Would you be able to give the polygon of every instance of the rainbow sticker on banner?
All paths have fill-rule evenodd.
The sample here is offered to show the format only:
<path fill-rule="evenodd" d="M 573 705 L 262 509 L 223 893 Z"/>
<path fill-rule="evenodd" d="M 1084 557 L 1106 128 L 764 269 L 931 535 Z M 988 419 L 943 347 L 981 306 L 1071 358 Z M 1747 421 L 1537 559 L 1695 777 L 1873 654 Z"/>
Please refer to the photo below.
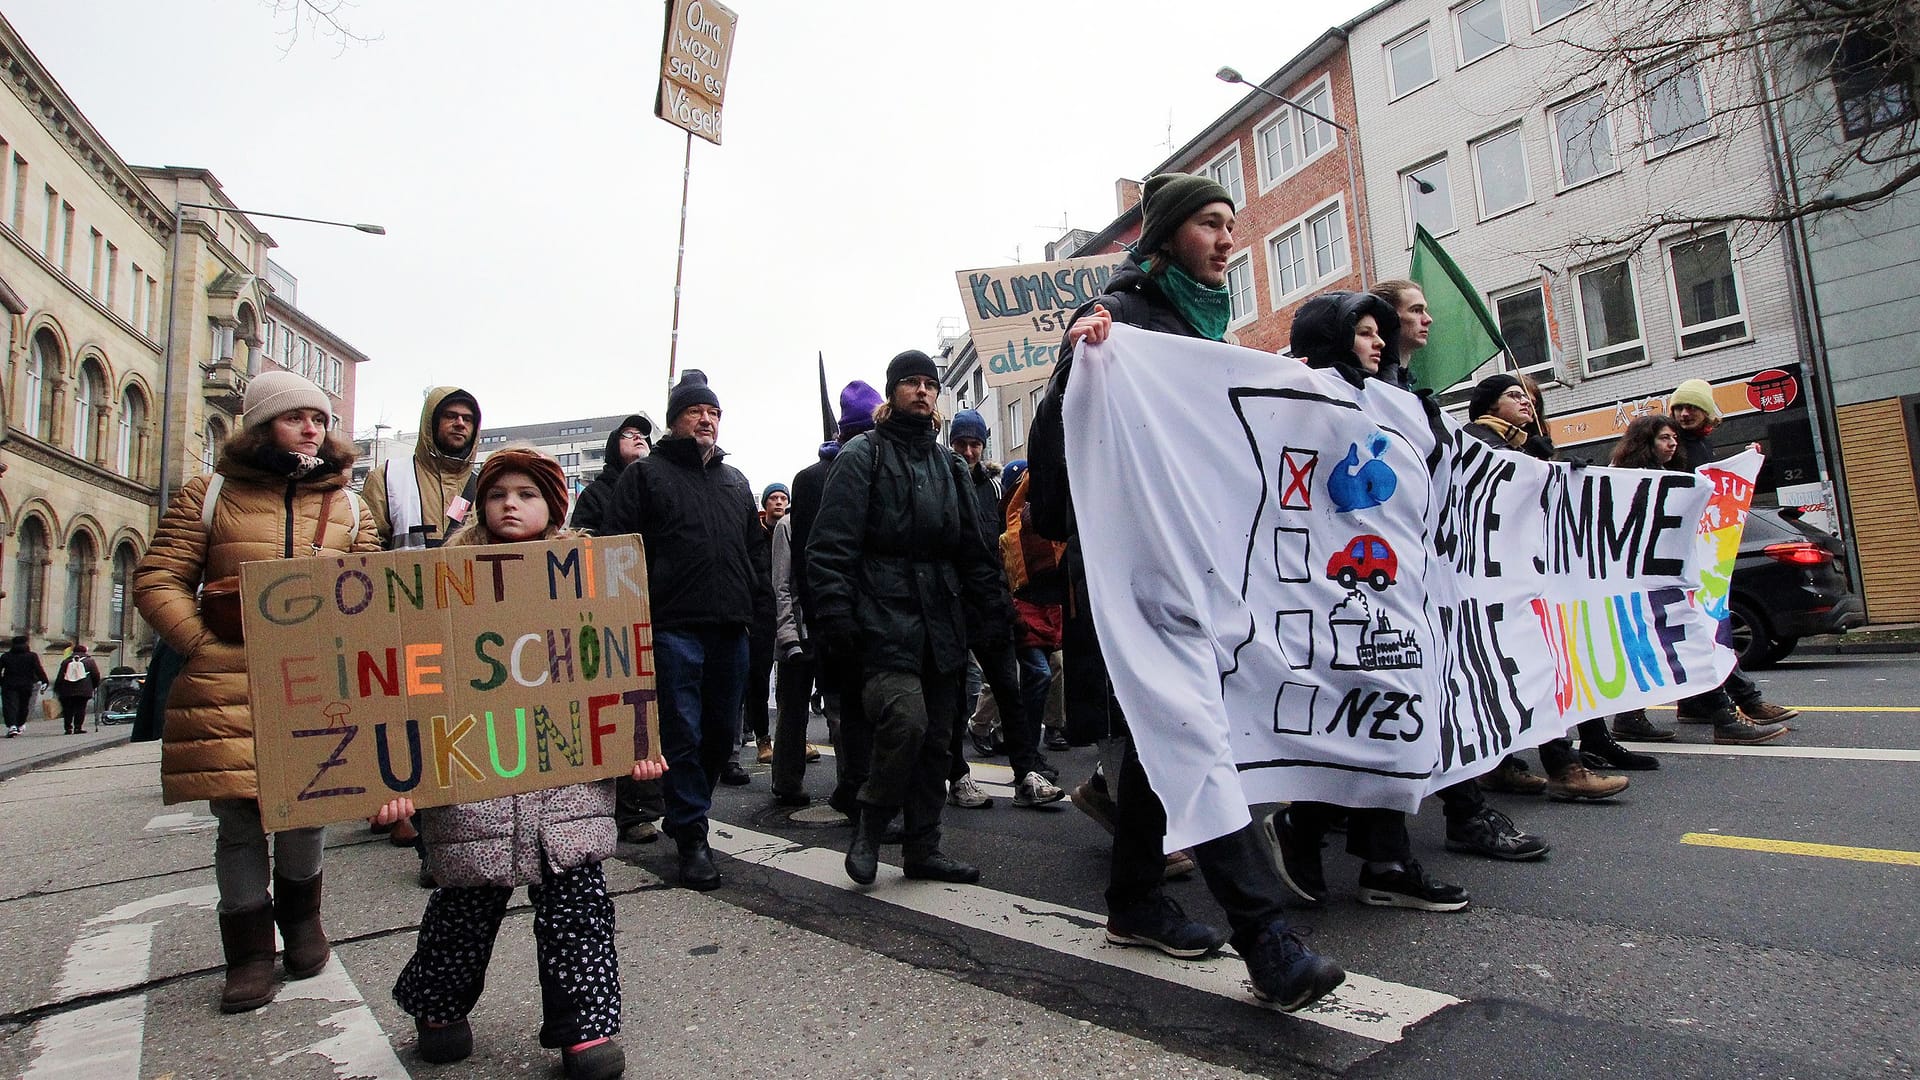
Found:
<path fill-rule="evenodd" d="M 1697 541 L 1701 546 L 1701 585 L 1696 597 L 1698 605 L 1710 617 L 1720 621 L 1728 618 L 1730 583 L 1741 537 L 1755 490 L 1755 479 L 1765 458 L 1757 449 L 1750 449 L 1735 457 L 1700 468 L 1697 475 L 1713 486 L 1708 505 L 1698 522 Z"/>

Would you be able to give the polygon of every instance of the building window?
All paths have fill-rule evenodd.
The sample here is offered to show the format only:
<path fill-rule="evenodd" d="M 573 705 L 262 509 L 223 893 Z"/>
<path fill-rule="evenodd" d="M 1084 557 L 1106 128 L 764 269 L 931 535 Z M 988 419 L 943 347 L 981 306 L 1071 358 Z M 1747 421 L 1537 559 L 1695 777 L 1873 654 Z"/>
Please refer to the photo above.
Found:
<path fill-rule="evenodd" d="M 1456 228 L 1447 161 L 1444 157 L 1402 174 L 1402 178 L 1408 213 L 1408 242 L 1411 247 L 1414 225 L 1424 226 L 1431 235 L 1438 236 L 1453 232 Z"/>
<path fill-rule="evenodd" d="M 117 473 L 131 480 L 139 480 L 142 457 L 140 446 L 146 423 L 146 402 L 138 389 L 130 387 L 123 393 L 118 421 L 118 436 L 115 452 L 115 465 Z"/>
<path fill-rule="evenodd" d="M 1435 81 L 1435 68 L 1428 28 L 1424 26 L 1386 46 L 1389 98 L 1397 98 L 1406 95 Z"/>
<path fill-rule="evenodd" d="M 44 630 L 44 605 L 49 554 L 48 536 L 42 519 L 37 516 L 29 516 L 21 524 L 18 535 L 13 587 L 13 632 L 17 635 L 35 634 Z"/>
<path fill-rule="evenodd" d="M 1209 163 L 1205 170 L 1206 174 L 1227 190 L 1237 208 L 1245 205 L 1243 176 L 1239 148 L 1237 144 Z"/>
<path fill-rule="evenodd" d="M 105 405 L 106 389 L 98 365 L 90 358 L 83 361 L 76 385 L 73 445 L 74 454 L 83 460 L 94 461 L 98 450 L 96 428 L 99 410 Z"/>
<path fill-rule="evenodd" d="M 118 295 L 119 263 L 119 252 L 116 246 L 109 242 L 106 246 L 107 257 L 106 262 L 106 289 L 104 301 L 110 311 L 115 309 Z"/>
<path fill-rule="evenodd" d="M 1333 145 L 1335 138 L 1335 129 L 1329 124 L 1311 117 L 1302 116 L 1301 145 L 1303 158 L 1310 158 Z M 1331 100 L 1330 83 L 1324 78 L 1317 87 L 1298 101 L 1304 109 L 1322 117 L 1334 118 Z"/>
<path fill-rule="evenodd" d="M 103 293 L 103 284 L 101 276 L 104 264 L 104 236 L 96 229 L 89 228 L 87 287 L 89 294 L 98 299 Z"/>
<path fill-rule="evenodd" d="M 1720 232 L 1673 244 L 1668 249 L 1668 267 L 1677 310 L 1678 343 L 1681 354 L 1749 336 L 1740 287 L 1727 233 Z"/>
<path fill-rule="evenodd" d="M 1555 135 L 1555 149 L 1561 188 L 1568 188 L 1613 172 L 1616 164 L 1610 118 L 1603 94 L 1597 91 L 1555 109 L 1552 118 Z"/>
<path fill-rule="evenodd" d="M 1311 285 L 1313 280 L 1308 271 L 1302 229 L 1296 226 L 1269 241 L 1269 262 L 1273 269 L 1277 297 L 1289 296 Z"/>
<path fill-rule="evenodd" d="M 1589 5 L 1593 0 L 1533 0 L 1537 19 L 1537 26 L 1543 27 Z"/>
<path fill-rule="evenodd" d="M 1481 220 L 1486 219 L 1528 203 L 1531 198 L 1521 131 L 1516 127 L 1477 141 L 1471 145 Z"/>
<path fill-rule="evenodd" d="M 1893 47 L 1878 34 L 1858 33 L 1848 35 L 1835 50 L 1832 79 L 1843 132 L 1846 138 L 1854 139 L 1913 122 L 1917 117 L 1911 64 L 1898 63 Z"/>
<path fill-rule="evenodd" d="M 1239 324 L 1250 320 L 1257 314 L 1250 254 L 1244 252 L 1229 264 L 1226 283 L 1230 299 L 1230 324 Z"/>
<path fill-rule="evenodd" d="M 1641 71 L 1647 130 L 1646 154 L 1649 159 L 1700 141 L 1712 135 L 1710 115 L 1697 65 L 1689 59 L 1679 59 Z"/>
<path fill-rule="evenodd" d="M 1309 217 L 1307 225 L 1312 241 L 1316 275 L 1323 279 L 1345 269 L 1349 263 L 1342 205 L 1337 203 Z"/>
<path fill-rule="evenodd" d="M 156 339 L 158 331 L 158 304 L 157 281 L 149 275 L 144 277 L 145 285 L 144 329 L 148 339 Z"/>
<path fill-rule="evenodd" d="M 1282 106 L 1254 130 L 1258 179 L 1263 191 L 1284 179 L 1333 145 L 1334 128 L 1306 116 L 1291 106 Z M 1304 108 L 1331 118 L 1331 97 L 1328 80 L 1323 77 L 1309 91 L 1294 99 Z"/>
<path fill-rule="evenodd" d="M 129 321 L 138 331 L 143 325 L 143 311 L 144 293 L 141 286 L 143 277 L 142 268 L 137 264 L 131 264 L 129 276 Z"/>
<path fill-rule="evenodd" d="M 64 635 L 74 642 L 93 632 L 93 611 L 96 550 L 91 536 L 83 531 L 74 533 L 67 550 L 67 583 L 63 627 Z"/>
<path fill-rule="evenodd" d="M 562 467 L 578 467 L 581 463 L 581 455 L 577 452 L 569 452 L 556 455 L 556 459 Z"/>
<path fill-rule="evenodd" d="M 1024 446 L 1026 435 L 1026 430 L 1022 415 L 1022 400 L 1016 399 L 1009 402 L 1007 406 L 1007 426 L 1009 447 L 1014 448 Z"/>
<path fill-rule="evenodd" d="M 56 259 L 60 200 L 57 191 L 49 185 L 43 185 L 44 193 L 44 231 L 42 252 L 50 262 L 58 263 Z"/>
<path fill-rule="evenodd" d="M 226 440 L 226 429 L 218 419 L 209 419 L 204 427 L 201 461 L 204 473 L 210 474 L 214 471 L 221 450 Z"/>
<path fill-rule="evenodd" d="M 1590 375 L 1640 363 L 1645 357 L 1634 277 L 1630 266 L 1625 261 L 1585 270 L 1577 276 L 1579 300 L 1578 311 L 1582 334 L 1585 369 Z"/>
<path fill-rule="evenodd" d="M 312 343 L 303 337 L 299 342 L 297 371 L 302 377 L 311 379 L 312 371 Z"/>
<path fill-rule="evenodd" d="M 127 647 L 135 641 L 139 624 L 134 615 L 137 609 L 132 602 L 131 594 L 134 570 L 139 560 L 137 552 L 131 544 L 122 544 L 116 551 L 113 559 L 110 604 L 110 633 L 122 644 L 121 657 L 130 656 L 133 651 Z"/>
<path fill-rule="evenodd" d="M 270 318 L 263 320 L 262 341 L 261 350 L 263 354 L 270 358 L 275 355 L 278 326 L 276 321 Z"/>
<path fill-rule="evenodd" d="M 1263 188 L 1275 182 L 1294 171 L 1300 155 L 1294 140 L 1294 111 L 1289 107 L 1284 107 L 1272 120 L 1255 131 L 1258 171 Z"/>
<path fill-rule="evenodd" d="M 71 278 L 74 235 L 76 225 L 74 208 L 62 199 L 61 206 L 61 224 L 59 253 L 57 263 L 62 273 Z"/>
<path fill-rule="evenodd" d="M 10 220 L 16 236 L 25 232 L 25 204 L 29 183 L 29 163 L 17 153 L 12 156 L 13 184 L 10 206 Z"/>
<path fill-rule="evenodd" d="M 1460 66 L 1465 66 L 1505 46 L 1508 42 L 1501 0 L 1476 0 L 1457 8 L 1454 12 Z"/>
<path fill-rule="evenodd" d="M 1552 351 L 1543 292 L 1540 286 L 1536 284 L 1494 299 L 1495 314 L 1503 337 L 1520 370 L 1528 372 L 1541 372 L 1544 379 L 1552 377 Z"/>
<path fill-rule="evenodd" d="M 58 346 L 50 331 L 43 329 L 33 337 L 26 366 L 21 405 L 21 429 L 29 436 L 43 439 L 47 437 L 47 419 L 49 415 L 52 376 L 57 372 Z"/>

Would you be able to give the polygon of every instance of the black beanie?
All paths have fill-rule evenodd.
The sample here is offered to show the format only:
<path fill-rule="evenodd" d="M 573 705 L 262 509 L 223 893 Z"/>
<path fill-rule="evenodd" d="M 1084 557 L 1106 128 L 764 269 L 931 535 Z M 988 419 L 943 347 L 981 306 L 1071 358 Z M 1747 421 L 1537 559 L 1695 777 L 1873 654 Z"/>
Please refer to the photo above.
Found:
<path fill-rule="evenodd" d="M 708 385 L 705 374 L 697 369 L 687 369 L 669 393 L 666 424 L 671 427 L 679 413 L 695 405 L 707 405 L 719 409 L 719 401 L 716 394 Z"/>
<path fill-rule="evenodd" d="M 890 400 L 898 383 L 903 379 L 912 376 L 922 376 L 938 381 L 940 376 L 936 363 L 926 353 L 916 350 L 907 350 L 896 355 L 889 364 L 886 374 L 885 396 Z"/>
<path fill-rule="evenodd" d="M 1477 383 L 1470 397 L 1468 414 L 1470 420 L 1493 413 L 1495 407 L 1502 396 L 1510 389 L 1523 386 L 1520 380 L 1513 375 L 1505 373 L 1496 373 L 1485 378 Z"/>
<path fill-rule="evenodd" d="M 1180 173 L 1162 173 L 1148 179 L 1144 185 L 1141 234 L 1135 246 L 1136 253 L 1143 259 L 1159 251 L 1186 220 L 1203 207 L 1216 202 L 1225 202 L 1232 208 L 1233 200 L 1225 188 L 1209 177 Z"/>

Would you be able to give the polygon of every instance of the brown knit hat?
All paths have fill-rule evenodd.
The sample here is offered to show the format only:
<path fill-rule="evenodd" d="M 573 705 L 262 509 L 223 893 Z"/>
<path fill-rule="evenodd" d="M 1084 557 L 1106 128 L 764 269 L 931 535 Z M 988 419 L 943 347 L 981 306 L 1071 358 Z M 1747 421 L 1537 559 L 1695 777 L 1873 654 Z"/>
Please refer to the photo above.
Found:
<path fill-rule="evenodd" d="M 491 453 L 481 465 L 475 489 L 484 506 L 487 491 L 506 473 L 514 470 L 529 475 L 549 507 L 549 527 L 559 528 L 565 524 L 569 503 L 567 479 L 562 468 L 555 459 L 531 447 L 508 447 Z"/>

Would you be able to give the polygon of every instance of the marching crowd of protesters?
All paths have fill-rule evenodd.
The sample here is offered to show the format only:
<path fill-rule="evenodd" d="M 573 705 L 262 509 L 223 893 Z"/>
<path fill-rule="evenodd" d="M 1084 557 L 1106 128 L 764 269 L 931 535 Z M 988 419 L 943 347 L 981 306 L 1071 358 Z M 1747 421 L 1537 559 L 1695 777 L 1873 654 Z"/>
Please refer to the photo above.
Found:
<path fill-rule="evenodd" d="M 1098 760 L 1071 800 L 1112 834 L 1105 940 L 1197 959 L 1233 943 L 1257 997 L 1290 1011 L 1317 1001 L 1345 980 L 1341 966 L 1308 948 L 1284 909 L 1328 900 L 1322 848 L 1336 829 L 1359 862 L 1359 901 L 1445 913 L 1468 906 L 1467 890 L 1433 878 L 1414 856 L 1403 812 L 1299 802 L 1185 851 L 1166 852 L 1167 813 L 1129 728 L 1162 719 L 1124 715 L 1103 665 L 1069 485 L 1063 401 L 1079 343 L 1104 341 L 1115 322 L 1178 336 L 1230 340 L 1226 264 L 1234 246 L 1235 204 L 1207 177 L 1163 173 L 1145 184 L 1140 241 L 1100 297 L 1075 315 L 1027 442 L 1030 458 L 997 468 L 983 459 L 991 431 L 977 411 L 941 416 L 939 368 L 918 350 L 895 355 L 878 386 L 855 380 L 840 392 L 837 433 L 793 479 L 754 491 L 720 446 L 721 399 L 700 371 L 688 371 L 670 390 L 663 426 L 636 412 L 608 436 L 602 470 L 570 505 L 560 466 L 529 445 L 498 448 L 475 469 L 482 411 L 469 390 L 440 386 L 426 396 L 415 452 L 374 470 L 360 495 L 346 489 L 354 456 L 318 387 L 288 371 L 256 375 L 246 390 L 242 431 L 225 446 L 214 471 L 182 485 L 134 579 L 135 601 L 181 669 L 167 698 L 161 774 L 166 801 L 210 800 L 219 827 L 214 864 L 229 1013 L 262 1007 L 277 993 L 275 926 L 288 979 L 317 975 L 331 951 L 320 922 L 322 829 L 265 832 L 260 819 L 243 635 L 220 605 L 243 561 L 453 544 L 511 543 L 577 533 L 644 537 L 660 719 L 660 756 L 622 778 L 419 812 L 404 798 L 384 806 L 372 825 L 420 851 L 422 884 L 434 887 L 394 997 L 419 1027 L 418 1053 L 429 1062 L 461 1061 L 473 1048 L 468 1020 L 512 889 L 528 886 L 540 959 L 542 1045 L 558 1049 L 568 1077 L 614 1077 L 624 1069 L 612 907 L 599 866 L 616 844 L 672 840 L 679 884 L 704 891 L 723 884 L 707 835 L 716 784 L 752 782 L 739 757 L 745 734 L 780 806 L 806 807 L 809 714 L 823 713 L 834 752 L 830 805 L 850 822 L 844 872 L 862 886 L 876 881 L 882 846 L 899 844 L 905 877 L 971 884 L 981 871 L 943 848 L 944 809 L 990 806 L 962 750 L 1007 755 L 1016 807 L 1046 806 L 1069 795 L 1042 749 L 1097 745 Z M 1441 791 L 1447 848 L 1508 860 L 1540 859 L 1549 846 L 1486 802 L 1484 791 L 1538 793 L 1565 800 L 1607 800 L 1659 761 L 1618 743 L 1673 738 L 1637 710 L 1541 746 L 1542 777 L 1513 756 L 1488 775 Z M 1417 285 L 1389 280 L 1367 292 L 1322 294 L 1298 309 L 1289 356 L 1351 384 L 1411 387 L 1408 367 L 1434 326 Z M 1688 470 L 1709 461 L 1716 410 L 1707 384 L 1691 379 L 1674 393 L 1672 416 L 1638 419 L 1619 444 L 1614 465 Z M 1465 432 L 1501 451 L 1554 459 L 1536 385 L 1501 373 L 1474 387 Z M 1749 744 L 1781 737 L 1793 712 L 1768 703 L 1737 669 L 1724 686 L 1681 702 L 1679 719 L 1712 724 L 1715 742 Z M 25 697 L 48 678 L 18 640 L 0 662 L 9 737 L 24 723 Z M 1229 922 L 1225 931 L 1188 916 L 1162 883 L 1196 867 Z M 59 686 L 91 693 L 99 672 L 80 650 L 59 665 Z M 1422 406 L 1443 439 L 1438 405 L 1423 394 Z"/>

